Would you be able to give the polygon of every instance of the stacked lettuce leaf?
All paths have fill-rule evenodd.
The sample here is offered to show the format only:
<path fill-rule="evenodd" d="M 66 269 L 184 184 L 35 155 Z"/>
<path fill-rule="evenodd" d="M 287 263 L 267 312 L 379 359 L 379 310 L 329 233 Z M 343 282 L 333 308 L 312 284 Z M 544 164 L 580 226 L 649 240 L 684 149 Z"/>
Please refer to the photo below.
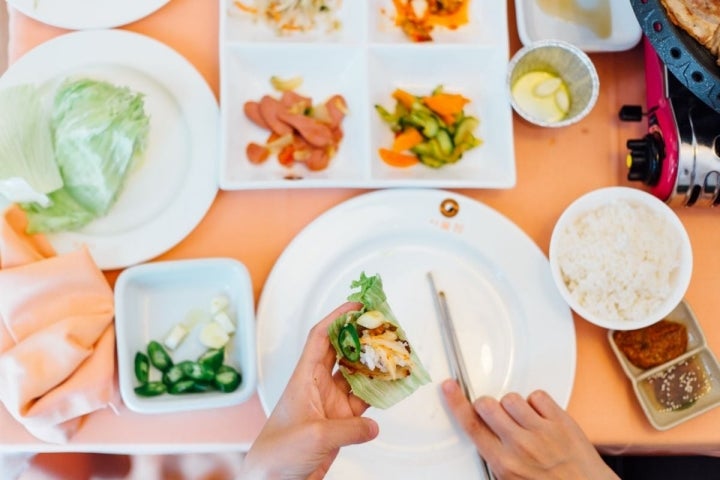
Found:
<path fill-rule="evenodd" d="M 25 124 L 47 129 L 47 134 L 31 130 L 29 126 L 15 129 L 22 145 L 6 144 L 6 138 L 0 138 L 0 164 L 4 164 L 6 171 L 0 170 L 0 180 L 16 177 L 24 180 L 50 201 L 25 201 L 15 198 L 28 215 L 28 233 L 77 230 L 96 218 L 106 215 L 117 199 L 129 173 L 145 149 L 149 128 L 149 116 L 145 113 L 143 95 L 132 91 L 126 87 L 88 78 L 67 79 L 56 89 L 50 107 L 42 108 L 45 88 L 29 86 L 18 87 L 32 107 L 32 112 L 14 112 L 18 116 L 25 119 Z M 44 150 L 26 145 L 39 139 L 43 141 Z M 5 91 L 0 94 L 0 98 L 13 99 L 17 93 Z M 2 111 L 3 119 L 14 114 L 9 111 Z M 45 172 L 39 180 L 34 172 Z M 47 137 L 51 147 L 48 153 Z"/>
<path fill-rule="evenodd" d="M 410 395 L 420 387 L 430 382 L 430 376 L 422 364 L 414 349 L 411 349 L 411 358 L 413 365 L 411 375 L 407 377 L 389 381 L 370 378 L 360 373 L 350 373 L 340 364 L 340 370 L 348 382 L 354 394 L 372 406 L 384 409 L 388 408 Z M 368 277 L 363 271 L 358 280 L 351 282 L 351 288 L 360 288 L 358 292 L 353 293 L 347 298 L 350 301 L 363 303 L 363 308 L 358 311 L 349 312 L 337 318 L 329 327 L 328 334 L 331 342 L 337 353 L 339 359 L 343 355 L 338 340 L 339 334 L 344 325 L 355 322 L 359 316 L 366 312 L 375 310 L 380 311 L 388 322 L 397 327 L 398 339 L 407 341 L 406 333 L 400 326 L 387 301 L 386 295 L 383 289 L 381 277 L 377 275 Z"/>

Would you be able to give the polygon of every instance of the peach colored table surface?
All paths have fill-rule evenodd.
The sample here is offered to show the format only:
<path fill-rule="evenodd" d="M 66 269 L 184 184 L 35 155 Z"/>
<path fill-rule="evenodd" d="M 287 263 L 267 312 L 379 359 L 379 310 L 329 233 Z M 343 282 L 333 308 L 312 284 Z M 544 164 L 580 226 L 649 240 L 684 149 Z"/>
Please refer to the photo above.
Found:
<path fill-rule="evenodd" d="M 514 128 L 517 180 L 515 188 L 504 190 L 464 190 L 460 192 L 491 206 L 517 224 L 547 253 L 552 227 L 565 206 L 587 191 L 610 185 L 625 184 L 625 140 L 644 135 L 645 124 L 622 124 L 616 114 L 623 104 L 645 104 L 644 72 L 641 46 L 625 52 L 592 54 L 602 84 L 598 102 L 591 114 L 577 125 L 557 130 L 536 128 L 514 116 Z M 576 317 L 577 369 L 569 409 L 594 444 L 608 453 L 720 453 L 720 408 L 665 432 L 654 430 L 646 420 L 630 386 L 606 341 L 606 331 Z M 297 233 L 322 212 L 364 191 L 337 189 L 220 192 L 205 218 L 184 241 L 155 260 L 226 256 L 243 261 L 251 273 L 256 301 L 276 259 Z M 0 450 L 140 452 L 206 451 L 248 448 L 266 419 L 257 396 L 237 407 L 198 412 L 145 416 L 121 408 L 118 415 L 106 410 L 92 415 L 70 444 L 62 446 L 44 445 L 29 435 L 0 407 Z M 219 89 L 218 34 L 219 14 L 216 0 L 173 0 L 153 15 L 122 28 L 146 34 L 167 44 L 186 57 L 205 78 L 217 96 Z M 715 250 L 720 243 L 720 211 L 695 209 L 677 211 L 690 235 L 695 259 L 693 276 L 686 297 L 698 317 L 712 351 L 720 351 L 720 296 L 714 293 L 720 281 L 720 255 Z M 9 57 L 11 62 L 35 46 L 65 32 L 30 19 L 11 9 Z M 520 47 L 515 24 L 514 2 L 508 2 L 511 54 Z M 112 283 L 119 272 L 106 272 Z"/>

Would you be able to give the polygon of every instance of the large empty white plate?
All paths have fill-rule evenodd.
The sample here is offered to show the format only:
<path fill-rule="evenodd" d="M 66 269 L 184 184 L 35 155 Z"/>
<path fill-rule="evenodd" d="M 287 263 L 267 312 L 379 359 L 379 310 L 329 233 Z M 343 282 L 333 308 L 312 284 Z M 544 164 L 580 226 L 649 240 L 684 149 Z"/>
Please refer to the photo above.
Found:
<path fill-rule="evenodd" d="M 112 28 L 124 25 L 140 19 L 156 11 L 171 0 L 7 0 L 8 4 L 30 17 L 44 23 L 58 27 L 77 30 L 86 29 Z"/>
<path fill-rule="evenodd" d="M 270 412 L 279 398 L 301 352 L 308 330 L 320 319 L 343 302 L 351 292 L 350 283 L 364 271 L 369 275 L 380 273 L 390 305 L 434 381 L 388 410 L 370 409 L 367 414 L 380 423 L 380 437 L 367 444 L 342 449 L 327 478 L 332 479 L 359 479 L 430 478 L 444 474 L 447 478 L 482 479 L 476 450 L 452 422 L 441 397 L 439 383 L 450 375 L 442 343 L 437 314 L 426 273 L 432 270 L 439 288 L 446 292 L 475 394 L 501 395 L 512 390 L 525 395 L 538 388 L 546 389 L 562 406 L 567 404 L 573 384 L 575 367 L 575 337 L 572 314 L 554 286 L 547 258 L 525 233 L 499 213 L 472 199 L 445 190 L 382 190 L 356 197 L 326 212 L 299 233 L 279 258 L 264 287 L 257 310 L 258 389 L 265 411 Z"/>
<path fill-rule="evenodd" d="M 202 76 L 186 59 L 167 46 L 146 36 L 121 30 L 100 30 L 68 33 L 40 45 L 16 61 L 0 79 L 0 88 L 16 84 L 62 80 L 67 77 L 87 77 L 127 86 L 144 94 L 145 108 L 150 118 L 150 132 L 144 157 L 139 167 L 130 173 L 117 201 L 107 216 L 94 221 L 79 231 L 47 235 L 49 240 L 59 254 L 87 245 L 94 259 L 102 269 L 121 268 L 150 259 L 166 251 L 186 237 L 205 215 L 217 192 L 217 164 L 219 111 L 216 99 Z"/>

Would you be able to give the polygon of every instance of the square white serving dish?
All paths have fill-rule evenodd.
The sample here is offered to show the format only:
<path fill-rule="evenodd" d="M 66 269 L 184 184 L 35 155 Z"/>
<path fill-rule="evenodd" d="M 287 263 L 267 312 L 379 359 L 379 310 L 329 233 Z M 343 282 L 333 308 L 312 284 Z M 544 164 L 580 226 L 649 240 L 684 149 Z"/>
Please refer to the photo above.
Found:
<path fill-rule="evenodd" d="M 228 257 L 155 262 L 129 267 L 120 274 L 115 285 L 115 324 L 120 392 L 124 402 L 130 410 L 141 413 L 162 413 L 232 406 L 247 400 L 257 388 L 254 301 L 252 284 L 246 266 Z M 224 363 L 231 366 L 241 373 L 242 380 L 237 390 L 226 394 L 216 390 L 206 392 L 172 395 L 168 393 L 152 397 L 139 396 L 134 389 L 141 383 L 135 378 L 134 359 L 137 352 L 147 352 L 147 345 L 152 339 L 162 343 L 172 328 L 180 323 L 189 324 L 191 328 L 187 336 L 177 348 L 168 352 L 176 364 L 184 360 L 194 360 L 208 349 L 198 339 L 204 325 L 213 318 L 210 312 L 212 300 L 222 295 L 229 300 L 227 312 L 235 324 L 236 330 L 225 347 Z M 150 380 L 160 380 L 161 372 L 151 367 Z"/>
<path fill-rule="evenodd" d="M 471 0 L 468 12 L 469 23 L 455 30 L 435 28 L 433 42 L 413 43 L 394 25 L 392 0 L 344 1 L 338 15 L 343 28 L 331 33 L 308 32 L 279 36 L 266 25 L 236 11 L 233 0 L 220 0 L 220 71 L 221 150 L 218 185 L 224 190 L 280 188 L 373 188 L 406 187 L 461 188 L 513 188 L 516 180 L 511 108 L 505 83 L 505 74 L 509 53 L 506 9 L 489 0 Z M 265 143 L 269 132 L 257 126 L 246 117 L 243 108 L 246 102 L 259 100 L 263 95 L 280 96 L 269 81 L 273 75 L 283 78 L 302 77 L 302 84 L 296 91 L 319 103 L 337 93 L 345 98 L 349 112 L 342 122 L 343 138 L 335 155 L 326 169 L 312 172 L 300 163 L 290 167 L 281 166 L 274 154 L 261 165 L 249 163 L 245 149 L 250 142 Z M 425 95 L 441 84 L 448 92 L 462 94 L 471 100 L 464 112 L 479 117 L 480 127 L 474 132 L 484 143 L 465 154 L 458 163 L 434 169 L 421 164 L 406 168 L 390 167 L 379 158 L 378 149 L 390 147 L 392 133 L 375 111 L 375 104 L 394 105 L 391 93 L 397 88 L 405 88 L 419 95 Z"/>
<path fill-rule="evenodd" d="M 515 0 L 517 28 L 521 42 L 526 46 L 540 40 L 562 40 L 572 44 L 587 52 L 622 51 L 633 48 L 641 39 L 642 31 L 630 3 L 626 0 L 574 0 L 569 3 L 584 11 L 578 15 L 570 12 L 570 7 L 557 7 L 562 11 L 562 15 L 554 15 L 543 9 L 538 0 Z M 601 17 L 591 10 L 602 6 L 605 2 L 609 3 L 610 29 L 609 35 L 604 37 L 598 35 L 592 26 Z M 563 3 L 555 1 L 555 6 Z"/>

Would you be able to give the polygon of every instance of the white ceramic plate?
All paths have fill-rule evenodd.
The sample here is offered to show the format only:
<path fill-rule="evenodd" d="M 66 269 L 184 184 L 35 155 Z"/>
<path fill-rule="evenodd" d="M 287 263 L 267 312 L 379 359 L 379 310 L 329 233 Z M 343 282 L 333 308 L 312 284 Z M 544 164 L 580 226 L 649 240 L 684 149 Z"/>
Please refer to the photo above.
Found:
<path fill-rule="evenodd" d="M 162 413 L 230 406 L 246 401 L 255 391 L 256 382 L 255 325 L 253 291 L 251 280 L 246 267 L 236 260 L 223 258 L 211 258 L 148 263 L 125 269 L 118 278 L 115 288 L 117 352 L 120 391 L 124 402 L 131 410 L 141 413 Z M 229 393 L 215 391 L 178 395 L 167 394 L 154 397 L 143 397 L 136 394 L 134 388 L 139 385 L 134 372 L 134 359 L 137 351 L 145 352 L 151 339 L 162 343 L 173 327 L 191 318 L 197 322 L 176 350 L 168 350 L 174 362 L 197 359 L 207 349 L 198 338 L 206 322 L 212 319 L 210 312 L 211 301 L 221 295 L 230 300 L 226 312 L 237 328 L 226 346 L 224 362 L 242 373 L 242 381 L 238 389 Z M 151 381 L 159 380 L 160 372 L 152 368 Z"/>
<path fill-rule="evenodd" d="M 7 0 L 9 5 L 17 9 L 26 15 L 41 22 L 58 27 L 75 30 L 109 28 L 117 27 L 133 22 L 151 14 L 169 2 L 170 0 L 33 0 Z"/>
<path fill-rule="evenodd" d="M 636 17 L 628 0 L 579 0 L 567 2 L 569 6 L 563 6 L 563 2 L 549 1 L 547 3 L 558 5 L 564 16 L 550 14 L 540 6 L 538 0 L 515 0 L 517 28 L 522 44 L 527 45 L 540 40 L 563 40 L 573 44 L 587 52 L 620 51 L 631 49 L 639 42 L 642 32 Z M 592 10 L 605 11 L 604 5 L 609 5 L 610 25 L 609 36 L 600 36 L 593 27 L 600 16 Z M 580 17 L 576 14 L 569 13 L 574 6 L 585 11 Z"/>
<path fill-rule="evenodd" d="M 121 268 L 150 259 L 166 251 L 182 240 L 202 220 L 217 192 L 218 105 L 210 88 L 194 67 L 178 53 L 161 43 L 143 35 L 119 30 L 70 32 L 40 45 L 15 62 L 0 79 L 0 88 L 16 84 L 62 79 L 68 76 L 86 76 L 127 86 L 145 94 L 145 107 L 150 119 L 150 134 L 143 164 L 130 174 L 118 200 L 107 216 L 96 220 L 78 232 L 52 234 L 47 237 L 59 253 L 77 249 L 82 243 L 87 245 L 101 269 Z"/>
<path fill-rule="evenodd" d="M 562 406 L 567 404 L 573 384 L 575 365 L 575 339 L 572 315 L 553 284 L 547 259 L 529 237 L 502 215 L 473 199 L 442 190 L 399 189 L 378 191 L 356 197 L 329 210 L 306 227 L 282 253 L 265 284 L 257 309 L 258 389 L 263 406 L 268 413 L 277 402 L 293 370 L 310 328 L 351 294 L 350 283 L 362 272 L 381 275 L 390 305 L 434 381 L 387 411 L 370 409 L 367 414 L 379 422 L 381 435 L 371 443 L 343 449 L 329 474 L 328 479 L 459 478 L 481 478 L 476 451 L 452 421 L 441 399 L 439 383 L 450 375 L 441 339 L 437 316 L 426 273 L 433 270 L 439 289 L 445 289 L 475 393 L 499 396 L 513 390 L 525 395 L 537 388 L 545 388 Z M 453 205 L 457 210 L 455 217 L 446 215 Z"/>
<path fill-rule="evenodd" d="M 512 188 L 516 181 L 511 109 L 504 79 L 508 56 L 507 10 L 488 0 L 472 0 L 468 24 L 453 31 L 438 28 L 435 41 L 419 44 L 407 39 L 387 13 L 395 11 L 390 0 L 364 2 L 344 1 L 338 15 L 344 24 L 341 30 L 325 35 L 315 32 L 279 37 L 261 23 L 254 23 L 238 12 L 230 0 L 220 0 L 221 131 L 222 135 L 219 180 L 221 189 L 349 187 L 372 188 L 400 187 L 485 188 Z M 303 84 L 297 91 L 319 102 L 339 93 L 347 100 L 349 113 L 342 123 L 344 137 L 334 158 L 325 170 L 313 173 L 300 164 L 288 169 L 282 166 L 273 154 L 263 165 L 250 164 L 246 156 L 246 147 L 250 142 L 265 143 L 269 132 L 248 121 L 242 107 L 249 100 L 257 101 L 265 94 L 280 97 L 268 80 L 274 75 L 284 78 L 302 76 Z M 395 103 L 390 94 L 397 88 L 404 88 L 417 95 L 426 95 L 439 85 L 443 85 L 447 91 L 462 94 L 471 100 L 464 111 L 479 118 L 481 123 L 475 134 L 483 140 L 482 145 L 466 153 L 458 163 L 437 170 L 419 164 L 408 168 L 389 167 L 378 155 L 378 148 L 390 148 L 393 134 L 374 109 L 377 103 L 392 109 Z"/>

